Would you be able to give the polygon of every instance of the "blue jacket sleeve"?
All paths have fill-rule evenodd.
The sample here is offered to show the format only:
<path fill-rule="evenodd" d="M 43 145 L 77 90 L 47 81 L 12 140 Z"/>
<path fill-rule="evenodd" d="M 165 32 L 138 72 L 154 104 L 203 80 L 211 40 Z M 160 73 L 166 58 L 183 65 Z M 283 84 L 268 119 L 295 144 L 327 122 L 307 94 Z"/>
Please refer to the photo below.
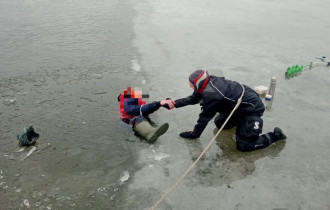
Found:
<path fill-rule="evenodd" d="M 154 102 L 147 104 L 141 106 L 141 112 L 144 117 L 146 117 L 150 114 L 158 110 L 160 107 L 161 106 L 159 101 L 154 101 Z"/>
<path fill-rule="evenodd" d="M 147 117 L 147 116 L 155 111 L 157 111 L 160 107 L 160 103 L 159 101 L 155 101 L 153 102 L 148 104 L 142 105 L 133 105 L 128 103 L 124 105 L 124 111 L 128 114 L 133 116 L 137 116 L 142 115 L 145 117 Z"/>

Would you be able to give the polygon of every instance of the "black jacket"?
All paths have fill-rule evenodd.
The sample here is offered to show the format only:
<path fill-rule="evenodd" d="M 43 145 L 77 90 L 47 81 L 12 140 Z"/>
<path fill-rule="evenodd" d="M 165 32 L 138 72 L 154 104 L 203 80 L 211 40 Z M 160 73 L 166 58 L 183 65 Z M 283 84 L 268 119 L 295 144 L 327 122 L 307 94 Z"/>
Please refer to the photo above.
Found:
<path fill-rule="evenodd" d="M 199 103 L 202 107 L 202 111 L 199 115 L 199 117 L 192 133 L 195 137 L 199 137 L 204 130 L 210 120 L 218 113 L 224 113 L 228 114 L 232 111 L 241 95 L 243 90 L 241 85 L 237 82 L 225 79 L 224 77 L 217 77 L 210 74 L 210 79 L 208 84 L 202 93 L 193 92 L 193 94 L 185 98 L 175 100 L 175 107 L 178 108 L 189 105 L 193 105 Z M 255 91 L 248 86 L 244 85 L 245 91 L 242 102 L 238 108 L 235 113 L 244 116 L 249 115 L 262 116 L 265 109 L 263 104 L 261 100 Z"/>

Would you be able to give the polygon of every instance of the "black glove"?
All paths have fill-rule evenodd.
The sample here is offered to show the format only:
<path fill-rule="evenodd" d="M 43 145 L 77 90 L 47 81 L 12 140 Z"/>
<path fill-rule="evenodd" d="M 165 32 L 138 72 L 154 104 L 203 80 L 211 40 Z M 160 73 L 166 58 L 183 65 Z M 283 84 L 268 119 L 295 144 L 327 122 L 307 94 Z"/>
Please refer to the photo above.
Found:
<path fill-rule="evenodd" d="M 167 109 L 170 110 L 170 108 L 168 104 L 163 104 L 165 105 L 161 106 Z M 166 100 L 171 100 L 171 98 L 166 98 Z"/>
<path fill-rule="evenodd" d="M 170 108 L 168 104 L 163 104 L 165 105 L 161 106 L 167 109 L 170 110 Z"/>
<path fill-rule="evenodd" d="M 193 132 L 191 131 L 188 131 L 180 133 L 180 136 L 184 138 L 192 139 L 196 139 L 197 138 L 194 134 L 193 136 Z"/>

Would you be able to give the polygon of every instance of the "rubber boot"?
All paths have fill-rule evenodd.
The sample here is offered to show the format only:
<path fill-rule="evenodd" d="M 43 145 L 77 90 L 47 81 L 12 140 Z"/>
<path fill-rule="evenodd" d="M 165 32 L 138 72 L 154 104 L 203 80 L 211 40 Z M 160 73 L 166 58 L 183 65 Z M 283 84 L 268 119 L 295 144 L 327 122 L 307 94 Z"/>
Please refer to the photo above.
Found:
<path fill-rule="evenodd" d="M 169 124 L 168 123 L 162 124 L 164 125 L 154 127 L 147 121 L 143 121 L 139 123 L 138 122 L 135 126 L 134 124 L 133 130 L 142 137 L 146 139 L 149 143 L 153 143 L 162 135 L 168 130 L 169 126 Z"/>

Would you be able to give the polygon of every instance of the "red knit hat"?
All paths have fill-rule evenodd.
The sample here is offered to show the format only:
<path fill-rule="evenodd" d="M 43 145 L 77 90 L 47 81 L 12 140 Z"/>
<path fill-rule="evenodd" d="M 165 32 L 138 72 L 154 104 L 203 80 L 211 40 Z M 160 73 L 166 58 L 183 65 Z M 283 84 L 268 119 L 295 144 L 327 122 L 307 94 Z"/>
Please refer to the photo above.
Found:
<path fill-rule="evenodd" d="M 193 84 L 194 88 L 195 91 L 199 93 L 200 93 L 204 90 L 207 85 L 209 81 L 209 75 L 207 71 L 205 70 L 196 70 L 196 71 L 192 73 L 189 77 L 189 81 Z"/>

